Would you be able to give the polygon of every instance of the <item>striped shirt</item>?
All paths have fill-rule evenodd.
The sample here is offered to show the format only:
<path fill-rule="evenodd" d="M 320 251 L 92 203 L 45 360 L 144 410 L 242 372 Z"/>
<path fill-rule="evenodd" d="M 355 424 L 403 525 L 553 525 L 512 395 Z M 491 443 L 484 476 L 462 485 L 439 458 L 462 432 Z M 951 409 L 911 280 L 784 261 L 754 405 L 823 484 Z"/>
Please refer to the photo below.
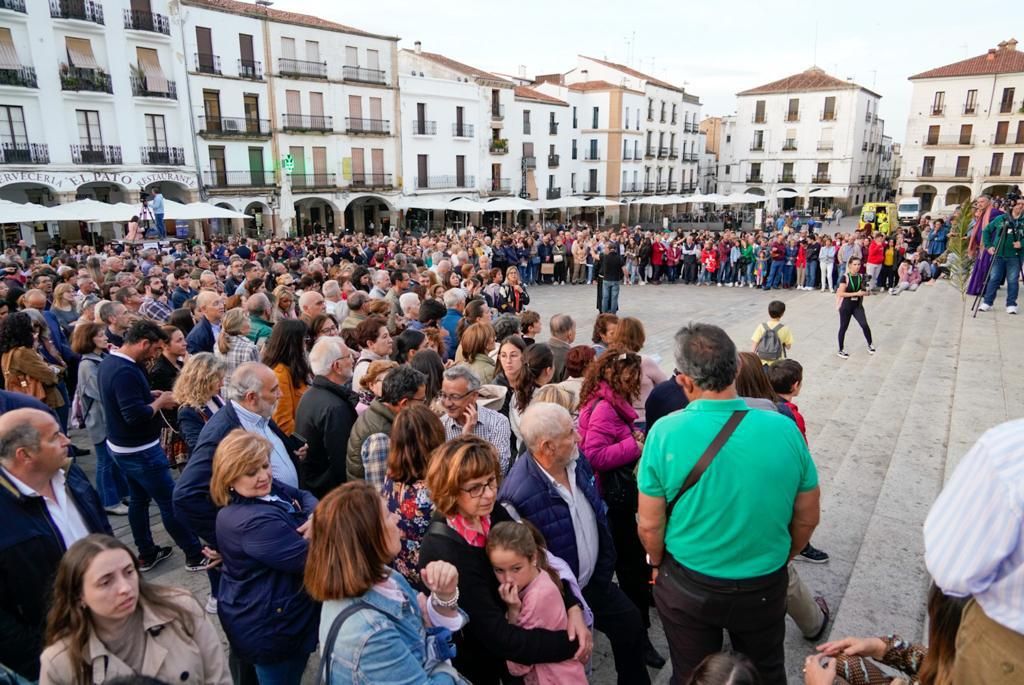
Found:
<path fill-rule="evenodd" d="M 973 596 L 989 618 L 1018 633 L 1024 634 L 1024 478 L 1024 418 L 1002 424 L 986 432 L 965 456 L 931 508 L 924 527 L 926 564 L 937 585 L 948 594 L 956 596 Z"/>

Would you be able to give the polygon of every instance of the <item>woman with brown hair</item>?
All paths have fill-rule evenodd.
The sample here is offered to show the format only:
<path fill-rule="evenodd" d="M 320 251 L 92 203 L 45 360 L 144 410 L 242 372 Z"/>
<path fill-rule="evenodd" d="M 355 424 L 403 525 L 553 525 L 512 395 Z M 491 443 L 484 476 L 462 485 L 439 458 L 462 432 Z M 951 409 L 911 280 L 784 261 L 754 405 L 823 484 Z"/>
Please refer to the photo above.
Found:
<path fill-rule="evenodd" d="M 456 329 L 456 336 L 457 340 L 461 341 L 463 335 L 468 327 L 479 322 L 483 322 L 490 323 L 491 319 L 489 306 L 484 298 L 480 297 L 467 300 L 462 317 L 458 322 Z M 456 357 L 456 364 L 464 360 Z"/>
<path fill-rule="evenodd" d="M 353 376 L 352 381 L 353 387 L 358 387 L 360 380 L 367 370 L 370 363 L 374 361 L 388 360 L 392 352 L 394 344 L 388 328 L 386 319 L 378 316 L 370 316 L 359 324 L 355 329 L 356 341 L 361 351 L 353 369 Z"/>
<path fill-rule="evenodd" d="M 485 321 L 468 326 L 460 337 L 459 352 L 457 359 L 461 357 L 461 362 L 473 370 L 482 384 L 488 384 L 494 381 L 496 370 L 496 363 L 489 353 L 493 350 L 495 343 L 495 334 L 493 326 Z"/>
<path fill-rule="evenodd" d="M 279 427 L 287 436 L 292 433 L 295 426 L 295 413 L 299 402 L 313 376 L 305 349 L 306 326 L 301 320 L 285 319 L 274 325 L 273 331 L 264 349 L 262 361 L 273 370 L 279 382 L 281 397 L 272 417 Z"/>
<path fill-rule="evenodd" d="M 511 382 L 512 389 L 514 393 L 509 409 L 509 417 L 512 431 L 516 438 L 518 444 L 522 444 L 522 435 L 519 429 L 519 421 L 522 414 L 530 404 L 536 389 L 550 382 L 554 374 L 554 359 L 550 347 L 544 343 L 537 343 L 528 347 L 523 355 L 522 365 L 519 372 Z"/>
<path fill-rule="evenodd" d="M 241 659 L 253 664 L 261 685 L 299 685 L 309 656 L 316 647 L 319 609 L 304 591 L 303 584 L 308 544 L 303 535 L 310 526 L 309 519 L 318 502 L 313 495 L 273 479 L 270 464 L 271 444 L 265 437 L 236 428 L 219 444 L 213 459 L 209 497 L 220 508 L 216 522 L 216 540 L 223 563 L 218 592 L 218 614 L 232 649 Z"/>
<path fill-rule="evenodd" d="M 178 405 L 177 414 L 178 427 L 190 454 L 195 447 L 200 433 L 207 422 L 226 403 L 220 394 L 225 378 L 229 375 L 227 363 L 211 353 L 201 352 L 190 357 L 183 367 L 173 387 L 173 394 Z"/>
<path fill-rule="evenodd" d="M 653 388 L 660 383 L 665 381 L 669 378 L 653 359 L 640 353 L 646 341 L 646 336 L 643 324 L 640 320 L 633 317 L 624 317 L 619 320 L 611 340 L 612 345 L 624 351 L 641 356 L 641 382 L 639 393 L 633 400 L 633 406 L 637 413 L 636 425 L 637 429 L 642 431 L 646 429 L 645 403 Z"/>
<path fill-rule="evenodd" d="M 85 685 L 108 682 L 120 677 L 143 676 L 166 682 L 190 682 L 218 685 L 228 685 L 232 682 L 220 638 L 192 596 L 184 589 L 150 585 L 139 571 L 138 559 L 125 544 L 110 535 L 92 534 L 78 541 L 64 554 L 57 571 L 45 639 L 47 646 L 41 657 L 40 683 L 44 685 Z"/>
<path fill-rule="evenodd" d="M 417 593 L 400 574 L 388 567 L 402 549 L 397 515 L 388 511 L 382 497 L 369 483 L 358 481 L 344 484 L 327 495 L 317 508 L 312 521 L 311 541 L 304 582 L 309 595 L 323 604 L 320 619 L 321 671 L 318 681 L 331 685 L 390 682 L 460 685 L 465 683 L 443 655 L 451 650 L 446 640 L 435 631 L 428 633 L 428 624 L 454 632 L 463 627 L 466 618 L 459 608 L 459 574 L 452 565 L 439 560 L 425 566 L 420 573 L 430 598 Z"/>
<path fill-rule="evenodd" d="M 48 364 L 36 349 L 37 340 L 43 335 L 41 325 L 35 324 L 26 312 L 16 312 L 7 316 L 0 324 L 0 366 L 3 374 L 4 386 L 7 391 L 30 395 L 43 402 L 52 409 L 57 409 L 65 406 L 64 398 L 58 387 L 63 368 Z"/>
<path fill-rule="evenodd" d="M 381 396 L 383 380 L 389 372 L 399 364 L 391 360 L 377 360 L 370 363 L 366 372 L 359 381 L 357 393 L 359 397 L 359 402 L 356 409 L 358 414 L 365 412 L 373 400 Z M 355 383 L 352 388 L 356 388 Z"/>
<path fill-rule="evenodd" d="M 386 476 L 381 490 L 389 511 L 398 515 L 398 526 L 402 533 L 402 549 L 391 564 L 415 588 L 422 589 L 418 568 L 420 543 L 429 525 L 433 510 L 433 506 L 425 479 L 431 453 L 445 441 L 445 431 L 439 418 L 424 404 L 416 404 L 398 413 L 392 426 Z"/>
<path fill-rule="evenodd" d="M 592 339 L 593 347 L 596 356 L 600 356 L 613 341 L 619 321 L 619 317 L 617 315 L 605 312 L 598 315 L 595 321 L 592 334 Z"/>

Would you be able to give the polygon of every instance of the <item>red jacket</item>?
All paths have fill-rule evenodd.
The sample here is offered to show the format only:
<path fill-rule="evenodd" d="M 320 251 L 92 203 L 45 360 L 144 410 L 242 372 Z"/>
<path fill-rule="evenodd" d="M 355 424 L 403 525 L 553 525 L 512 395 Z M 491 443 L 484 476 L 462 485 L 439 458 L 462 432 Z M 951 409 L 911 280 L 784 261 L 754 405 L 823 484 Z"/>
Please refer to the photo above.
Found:
<path fill-rule="evenodd" d="M 651 264 L 655 266 L 659 266 L 663 265 L 664 254 L 665 252 L 665 247 L 661 241 L 657 240 L 652 245 Z"/>
<path fill-rule="evenodd" d="M 884 241 L 881 244 L 874 240 L 869 243 L 868 250 L 867 263 L 880 265 L 884 263 L 885 247 Z"/>

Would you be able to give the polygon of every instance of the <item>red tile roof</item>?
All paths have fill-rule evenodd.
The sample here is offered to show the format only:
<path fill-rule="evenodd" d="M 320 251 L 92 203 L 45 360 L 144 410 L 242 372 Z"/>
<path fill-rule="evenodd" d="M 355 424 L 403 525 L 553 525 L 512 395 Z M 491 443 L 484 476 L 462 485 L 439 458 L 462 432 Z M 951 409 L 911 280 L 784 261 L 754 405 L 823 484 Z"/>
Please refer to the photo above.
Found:
<path fill-rule="evenodd" d="M 603 80 L 596 80 L 594 81 L 587 81 L 574 83 L 569 85 L 568 88 L 575 91 L 583 91 L 606 90 L 617 89 L 621 87 Z"/>
<path fill-rule="evenodd" d="M 1017 40 L 1011 39 L 990 50 L 985 54 L 929 70 L 909 77 L 909 80 L 935 78 L 958 77 L 1012 73 L 1019 73 L 1024 72 L 1024 52 L 1016 50 Z"/>
<path fill-rule="evenodd" d="M 568 106 L 567 102 L 540 92 L 525 86 L 517 86 L 514 90 L 515 97 L 519 98 L 532 100 L 548 104 Z"/>
<path fill-rule="evenodd" d="M 261 19 L 266 18 L 275 21 L 352 34 L 376 37 L 397 41 L 397 37 L 376 34 L 334 22 L 315 16 L 275 9 L 237 0 L 182 0 L 183 4 Z"/>
<path fill-rule="evenodd" d="M 486 71 L 481 70 L 449 58 L 440 54 L 423 51 L 419 52 L 411 50 L 404 50 L 409 54 L 426 58 L 448 68 L 476 78 L 499 82 L 510 87 L 514 86 L 513 82 Z"/>
<path fill-rule="evenodd" d="M 682 93 L 683 89 L 649 75 L 643 73 L 624 65 L 591 57 L 580 55 L 583 58 L 618 70 L 637 78 L 644 80 L 653 85 Z"/>
<path fill-rule="evenodd" d="M 845 81 L 829 75 L 823 70 L 817 67 L 812 67 L 803 72 L 789 76 L 779 80 L 737 93 L 738 96 L 765 94 L 814 91 L 850 89 L 860 89 L 877 96 L 881 96 L 851 81 Z"/>

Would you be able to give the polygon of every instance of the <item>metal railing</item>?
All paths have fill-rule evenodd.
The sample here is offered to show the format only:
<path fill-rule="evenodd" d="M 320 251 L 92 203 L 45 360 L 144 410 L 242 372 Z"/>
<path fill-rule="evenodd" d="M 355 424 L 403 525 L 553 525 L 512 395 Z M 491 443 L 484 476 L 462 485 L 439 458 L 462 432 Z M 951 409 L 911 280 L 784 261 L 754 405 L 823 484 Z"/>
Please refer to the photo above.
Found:
<path fill-rule="evenodd" d="M 205 186 L 213 188 L 248 187 L 266 187 L 275 185 L 274 172 L 265 170 L 229 171 L 208 170 L 203 172 Z"/>
<path fill-rule="evenodd" d="M 799 122 L 800 118 L 800 115 L 798 111 L 794 112 L 795 111 L 787 111 L 784 120 L 787 122 Z"/>
<path fill-rule="evenodd" d="M 126 29 L 159 33 L 165 35 L 170 35 L 170 24 L 167 16 L 149 11 L 140 10 L 124 9 L 124 28 Z"/>
<path fill-rule="evenodd" d="M 922 145 L 926 147 L 933 146 L 970 146 L 974 145 L 974 136 L 951 135 L 949 136 L 934 136 L 927 138 Z"/>
<path fill-rule="evenodd" d="M 751 143 L 750 148 L 751 151 L 764 151 L 764 141 L 762 140 L 758 141 L 756 140 Z"/>
<path fill-rule="evenodd" d="M 795 175 L 791 174 L 780 174 L 778 178 L 778 183 L 796 183 Z"/>
<path fill-rule="evenodd" d="M 812 178 L 812 183 L 821 184 L 827 184 L 831 182 L 829 174 L 815 174 Z"/>
<path fill-rule="evenodd" d="M 413 124 L 411 132 L 414 135 L 435 135 L 437 131 L 436 121 L 422 120 L 413 120 Z"/>
<path fill-rule="evenodd" d="M 668 157 L 671 159 L 675 159 L 679 157 L 680 153 L 678 147 L 669 147 Z M 685 159 L 685 154 L 684 157 Z"/>
<path fill-rule="evenodd" d="M 683 157 L 683 161 L 690 162 L 694 162 L 698 161 L 698 153 L 686 153 Z"/>
<path fill-rule="evenodd" d="M 346 131 L 351 133 L 380 134 L 386 135 L 390 133 L 390 120 L 378 119 L 346 117 L 345 119 Z"/>
<path fill-rule="evenodd" d="M 83 91 L 113 93 L 111 77 L 107 73 L 94 69 L 90 69 L 62 66 L 60 71 L 61 89 L 67 91 Z"/>
<path fill-rule="evenodd" d="M 781 150 L 784 151 L 796 151 L 798 146 L 797 145 L 797 139 L 786 139 L 783 144 Z"/>
<path fill-rule="evenodd" d="M 969 178 L 973 176 L 973 169 L 969 167 L 939 168 L 923 166 L 919 175 L 922 178 Z"/>
<path fill-rule="evenodd" d="M 70 145 L 73 162 L 77 164 L 103 164 L 107 165 L 122 164 L 122 152 L 120 146 L 86 145 Z"/>
<path fill-rule="evenodd" d="M 561 187 L 550 187 L 546 189 L 546 199 L 548 200 L 561 199 Z"/>
<path fill-rule="evenodd" d="M 180 147 L 167 147 L 145 146 L 140 148 L 142 164 L 181 166 L 185 164 L 184 149 Z"/>
<path fill-rule="evenodd" d="M 333 118 L 330 116 L 296 114 L 286 113 L 282 115 L 282 127 L 287 130 L 329 131 L 333 130 Z"/>
<path fill-rule="evenodd" d="M 837 117 L 836 109 L 831 110 L 823 109 L 820 114 L 820 121 L 836 121 Z"/>
<path fill-rule="evenodd" d="M 560 162 L 560 155 L 556 154 L 549 154 L 547 157 L 547 166 L 550 168 L 554 168 L 559 166 Z"/>
<path fill-rule="evenodd" d="M 677 182 L 675 181 L 669 181 L 668 183 L 668 187 L 667 192 L 669 193 L 673 193 L 677 192 Z"/>
<path fill-rule="evenodd" d="M 381 173 L 352 173 L 351 187 L 362 188 L 369 188 L 392 187 L 392 175 Z"/>
<path fill-rule="evenodd" d="M 364 67 L 345 65 L 342 69 L 343 80 L 370 83 L 385 85 L 387 82 L 385 70 L 362 68 Z"/>
<path fill-rule="evenodd" d="M 643 193 L 654 193 L 656 188 L 656 183 L 649 181 L 644 182 Z"/>
<path fill-rule="evenodd" d="M 746 183 L 763 183 L 763 176 L 759 173 L 755 174 L 751 173 L 746 176 Z"/>
<path fill-rule="evenodd" d="M 293 188 L 319 188 L 336 187 L 336 174 L 332 173 L 315 173 L 311 174 L 290 174 L 291 184 Z"/>
<path fill-rule="evenodd" d="M 0 163 L 5 164 L 49 164 L 48 146 L 46 144 L 24 143 L 20 144 L 16 143 L 3 143 L 0 147 Z"/>
<path fill-rule="evenodd" d="M 263 72 L 262 61 L 252 60 L 238 59 L 238 74 L 240 78 L 256 80 L 263 80 L 264 77 Z"/>
<path fill-rule="evenodd" d="M 326 61 L 309 61 L 290 58 L 279 58 L 279 73 L 282 75 L 312 78 L 327 78 L 327 65 Z"/>
<path fill-rule="evenodd" d="M 503 120 L 505 113 L 505 109 L 504 105 L 496 105 L 492 103 L 491 108 L 491 120 Z"/>
<path fill-rule="evenodd" d="M 452 136 L 458 138 L 474 138 L 475 128 L 473 124 L 461 123 L 463 124 L 456 123 L 452 123 Z"/>
<path fill-rule="evenodd" d="M 978 106 L 976 102 L 974 103 L 965 103 L 962 108 L 962 115 L 973 115 L 977 114 Z"/>
<path fill-rule="evenodd" d="M 816 147 L 817 150 L 821 151 L 832 150 L 834 147 L 834 141 L 818 141 Z"/>
<path fill-rule="evenodd" d="M 597 161 L 601 159 L 600 154 L 600 148 L 589 148 L 589 147 L 584 150 L 584 161 Z"/>
<path fill-rule="evenodd" d="M 621 193 L 635 193 L 642 192 L 642 184 L 638 182 L 627 182 L 622 184 Z"/>
<path fill-rule="evenodd" d="M 23 13 L 27 13 L 25 4 L 25 0 L 0 0 L 0 9 L 3 9 L 15 11 Z"/>
<path fill-rule="evenodd" d="M 194 53 L 195 72 L 218 75 L 222 75 L 220 56 L 208 53 Z"/>
<path fill-rule="evenodd" d="M 489 145 L 489 152 L 492 154 L 508 154 L 508 143 L 506 139 L 496 140 L 492 139 Z"/>
<path fill-rule="evenodd" d="M 761 124 L 767 123 L 767 118 L 765 113 L 759 114 L 755 112 L 751 119 L 752 123 Z"/>
<path fill-rule="evenodd" d="M 945 106 L 943 103 L 942 105 L 935 105 L 931 106 L 930 111 L 930 116 L 944 116 Z M 868 115 L 867 121 L 870 121 L 870 115 Z"/>
<path fill-rule="evenodd" d="M 136 77 L 134 76 L 130 78 L 133 96 L 142 97 L 153 97 L 171 99 L 177 99 L 176 83 L 167 79 L 167 92 L 152 90 L 148 84 L 148 80 L 144 77 Z"/>
<path fill-rule="evenodd" d="M 585 194 L 600 194 L 600 191 L 597 185 L 588 184 L 584 187 L 582 192 Z"/>
<path fill-rule="evenodd" d="M 1005 114 L 1014 112 L 1014 104 L 1012 100 L 1001 100 L 999 106 L 999 113 Z"/>
<path fill-rule="evenodd" d="M 213 117 L 199 116 L 200 129 L 199 134 L 204 135 L 243 136 L 271 136 L 270 119 L 263 119 L 239 117 Z"/>
<path fill-rule="evenodd" d="M 549 131 L 549 135 L 558 135 L 558 122 L 550 122 L 548 127 Z"/>
<path fill-rule="evenodd" d="M 24 66 L 19 69 L 0 69 L 0 85 L 18 86 L 25 87 L 34 88 L 38 87 L 36 73 L 33 67 Z"/>
<path fill-rule="evenodd" d="M 536 160 L 536 156 L 529 155 L 525 155 L 521 158 L 522 162 L 523 168 L 528 169 L 535 169 L 537 164 Z"/>
<path fill-rule="evenodd" d="M 511 186 L 510 179 L 506 178 L 490 178 L 488 184 L 488 192 L 495 193 L 507 193 L 511 192 Z"/>
<path fill-rule="evenodd" d="M 645 158 L 654 158 L 656 155 L 655 146 L 647 146 L 645 152 Z"/>
<path fill-rule="evenodd" d="M 102 5 L 92 0 L 50 0 L 50 10 L 51 18 L 72 19 L 87 21 L 102 25 L 105 23 Z"/>
<path fill-rule="evenodd" d="M 471 175 L 442 175 L 438 176 L 414 177 L 413 184 L 414 188 L 431 189 L 469 188 L 475 186 L 475 177 Z"/>

